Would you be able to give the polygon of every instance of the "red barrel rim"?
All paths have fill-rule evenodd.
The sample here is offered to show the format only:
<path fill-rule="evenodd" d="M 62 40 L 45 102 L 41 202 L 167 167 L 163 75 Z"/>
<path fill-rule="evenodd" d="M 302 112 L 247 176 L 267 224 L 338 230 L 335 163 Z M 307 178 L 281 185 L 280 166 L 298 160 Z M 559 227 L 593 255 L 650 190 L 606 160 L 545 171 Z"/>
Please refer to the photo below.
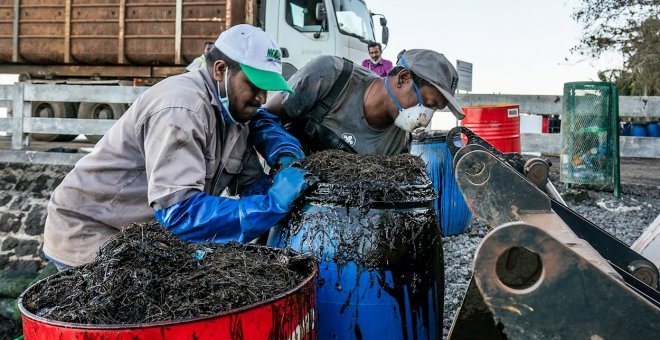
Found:
<path fill-rule="evenodd" d="M 513 103 L 509 103 L 507 104 L 485 104 L 470 106 L 464 106 L 461 108 L 466 109 L 474 109 L 493 108 L 512 107 L 512 106 L 519 107 L 519 104 Z"/>
<path fill-rule="evenodd" d="M 308 285 L 317 277 L 318 269 L 316 262 L 314 262 L 313 269 L 309 276 L 298 285 L 285 292 L 263 301 L 207 316 L 173 321 L 166 321 L 150 323 L 136 324 L 85 324 L 64 322 L 45 318 L 36 315 L 25 309 L 22 302 L 24 295 L 30 291 L 30 289 L 48 278 L 45 278 L 35 283 L 23 292 L 17 300 L 18 307 L 22 315 L 32 320 L 45 324 L 73 329 L 104 330 L 114 330 L 132 328 L 147 328 L 168 326 L 172 326 L 202 321 L 241 313 L 261 306 L 273 304 L 274 302 L 285 299 L 296 294 L 299 290 Z M 277 248 L 267 247 L 273 249 Z"/>

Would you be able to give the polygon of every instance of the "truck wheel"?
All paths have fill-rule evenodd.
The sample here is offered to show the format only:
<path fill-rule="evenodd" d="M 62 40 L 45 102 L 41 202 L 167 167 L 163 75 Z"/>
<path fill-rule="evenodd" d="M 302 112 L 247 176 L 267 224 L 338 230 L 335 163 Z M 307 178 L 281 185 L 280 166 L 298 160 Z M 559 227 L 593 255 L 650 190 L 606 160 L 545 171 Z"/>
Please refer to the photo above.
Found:
<path fill-rule="evenodd" d="M 45 118 L 76 118 L 76 112 L 74 103 L 64 102 L 32 102 L 32 117 Z M 34 141 L 59 142 L 71 141 L 78 136 L 76 135 L 40 134 L 32 133 L 29 137 Z"/>
<path fill-rule="evenodd" d="M 127 104 L 115 103 L 81 103 L 78 112 L 78 117 L 84 119 L 119 119 L 123 115 L 127 108 Z M 102 135 L 85 135 L 90 142 L 95 143 L 101 139 Z"/>

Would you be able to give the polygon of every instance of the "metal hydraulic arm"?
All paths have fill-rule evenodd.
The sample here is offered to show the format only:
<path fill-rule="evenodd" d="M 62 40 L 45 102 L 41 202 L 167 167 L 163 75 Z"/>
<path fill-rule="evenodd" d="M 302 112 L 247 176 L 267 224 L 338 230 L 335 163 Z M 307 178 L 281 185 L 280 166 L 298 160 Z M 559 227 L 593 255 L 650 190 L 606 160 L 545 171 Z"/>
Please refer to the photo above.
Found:
<path fill-rule="evenodd" d="M 540 158 L 524 159 L 520 154 L 503 154 L 465 127 L 457 127 L 449 132 L 447 139 L 458 184 L 473 215 L 493 229 L 486 236 L 478 248 L 474 263 L 474 273 L 464 300 L 450 332 L 450 339 L 487 338 L 492 339 L 566 338 L 584 338 L 599 339 L 633 337 L 641 339 L 657 337 L 660 332 L 660 293 L 658 289 L 658 269 L 649 261 L 606 232 L 567 207 L 548 178 L 550 163 Z M 468 139 L 465 147 L 458 147 L 452 143 L 463 135 Z"/>

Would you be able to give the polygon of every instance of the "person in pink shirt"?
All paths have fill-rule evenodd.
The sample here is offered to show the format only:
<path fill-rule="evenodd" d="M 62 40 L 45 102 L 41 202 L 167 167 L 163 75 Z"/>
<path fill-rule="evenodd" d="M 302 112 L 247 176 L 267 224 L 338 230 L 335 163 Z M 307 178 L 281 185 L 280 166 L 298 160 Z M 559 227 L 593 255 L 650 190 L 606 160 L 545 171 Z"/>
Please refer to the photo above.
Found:
<path fill-rule="evenodd" d="M 369 59 L 365 59 L 362 63 L 361 66 L 366 68 L 377 74 L 381 77 L 385 77 L 390 71 L 393 67 L 392 62 L 381 57 L 382 51 L 381 43 L 373 42 L 368 44 L 368 50 L 370 57 Z"/>

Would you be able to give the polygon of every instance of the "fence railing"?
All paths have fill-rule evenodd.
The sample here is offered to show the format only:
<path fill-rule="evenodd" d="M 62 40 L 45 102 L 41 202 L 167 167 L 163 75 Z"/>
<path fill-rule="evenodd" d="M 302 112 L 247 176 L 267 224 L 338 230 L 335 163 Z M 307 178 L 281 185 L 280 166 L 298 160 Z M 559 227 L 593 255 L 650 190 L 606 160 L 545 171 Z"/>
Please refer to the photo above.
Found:
<path fill-rule="evenodd" d="M 546 95 L 524 95 L 466 94 L 460 94 L 456 97 L 463 106 L 490 104 L 515 103 L 520 105 L 520 112 L 532 114 L 561 114 L 562 110 L 563 100 L 562 96 Z M 660 117 L 660 97 L 656 96 L 649 97 L 635 96 L 619 96 L 619 118 L 656 118 Z"/>
<path fill-rule="evenodd" d="M 77 154 L 59 155 L 51 153 L 28 151 L 30 141 L 28 137 L 31 133 L 46 133 L 72 135 L 84 134 L 93 135 L 102 135 L 114 124 L 115 120 L 80 119 L 68 118 L 40 118 L 31 116 L 33 102 L 79 102 L 102 103 L 131 103 L 149 87 L 69 85 L 48 85 L 21 83 L 10 85 L 0 85 L 0 107 L 8 108 L 9 118 L 0 118 L 0 132 L 11 134 L 11 150 L 0 150 L 0 161 L 28 162 L 54 164 L 72 164 L 82 156 Z M 521 112 L 532 114 L 562 114 L 562 96 L 543 95 L 458 94 L 458 100 L 463 106 L 502 103 L 519 103 Z M 619 114 L 621 118 L 637 117 L 660 118 L 660 97 L 644 97 L 622 96 L 619 100 Z M 536 137 L 534 145 L 543 144 L 537 140 L 543 137 Z"/>

